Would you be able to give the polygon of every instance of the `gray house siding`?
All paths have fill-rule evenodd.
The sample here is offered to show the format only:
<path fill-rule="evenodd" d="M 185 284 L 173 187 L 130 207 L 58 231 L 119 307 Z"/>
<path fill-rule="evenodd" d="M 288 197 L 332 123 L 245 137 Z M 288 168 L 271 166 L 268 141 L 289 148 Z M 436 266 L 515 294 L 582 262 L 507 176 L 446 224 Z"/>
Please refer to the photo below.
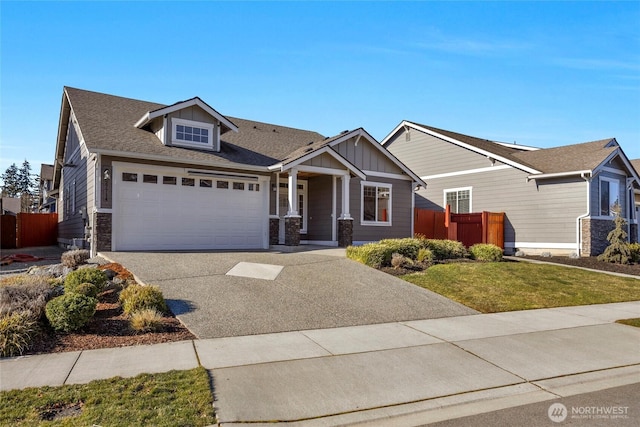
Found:
<path fill-rule="evenodd" d="M 406 131 L 400 132 L 385 145 L 387 149 L 420 177 L 435 175 L 457 171 L 484 168 L 492 165 L 489 159 L 472 151 L 435 137 L 412 129 L 410 133 L 410 140 L 406 141 Z"/>
<path fill-rule="evenodd" d="M 427 188 L 416 193 L 416 207 L 439 210 L 445 207 L 444 190 L 462 188 L 471 188 L 471 211 L 505 212 L 505 245 L 508 251 L 518 248 L 524 249 L 529 244 L 527 252 L 533 253 L 549 244 L 547 248 L 567 253 L 577 250 L 578 239 L 577 218 L 587 213 L 587 182 L 578 176 L 559 180 L 527 180 L 529 173 L 495 161 L 493 167 L 487 157 L 419 132 L 411 130 L 411 141 L 406 141 L 403 131 L 386 145 L 392 153 L 422 177 L 426 176 Z M 479 172 L 473 172 L 474 168 L 484 170 Z M 440 174 L 452 174 L 442 177 L 436 177 Z"/>
<path fill-rule="evenodd" d="M 401 174 L 402 170 L 377 149 L 371 146 L 370 142 L 361 139 L 356 147 L 355 142 L 353 138 L 333 147 L 339 154 L 360 169 L 364 171 L 371 171 Z"/>
<path fill-rule="evenodd" d="M 411 181 L 392 179 L 381 179 L 377 177 L 371 177 L 366 181 L 375 182 L 388 183 L 392 184 L 392 191 L 391 200 L 392 204 L 391 219 L 392 226 L 368 225 L 362 225 L 361 206 L 361 184 L 362 180 L 358 178 L 351 180 L 350 187 L 350 212 L 353 219 L 353 242 L 363 242 L 374 241 L 387 238 L 395 238 L 410 237 L 412 234 L 411 226 L 413 214 L 412 209 L 412 194 L 413 190 Z"/>
<path fill-rule="evenodd" d="M 67 142 L 64 157 L 64 166 L 62 170 L 61 183 L 62 192 L 58 208 L 59 215 L 58 234 L 60 243 L 68 245 L 72 244 L 74 239 L 83 239 L 85 235 L 85 223 L 80 210 L 87 210 L 87 170 L 92 166 L 88 160 L 88 152 L 85 145 L 81 144 L 76 129 L 76 125 L 71 125 L 67 134 Z"/>

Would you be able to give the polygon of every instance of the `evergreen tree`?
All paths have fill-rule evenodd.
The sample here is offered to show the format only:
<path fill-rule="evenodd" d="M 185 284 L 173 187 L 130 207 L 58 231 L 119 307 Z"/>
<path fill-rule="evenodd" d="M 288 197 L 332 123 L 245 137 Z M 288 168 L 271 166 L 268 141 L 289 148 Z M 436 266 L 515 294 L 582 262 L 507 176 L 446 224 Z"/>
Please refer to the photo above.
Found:
<path fill-rule="evenodd" d="M 629 244 L 627 240 L 627 233 L 625 230 L 627 223 L 625 219 L 620 214 L 620 207 L 618 205 L 613 209 L 615 217 L 614 221 L 615 227 L 607 236 L 607 241 L 611 244 L 605 249 L 604 253 L 598 256 L 598 260 L 608 262 L 622 264 L 629 264 L 631 260 L 631 252 Z"/>
<path fill-rule="evenodd" d="M 2 195 L 5 197 L 18 197 L 20 194 L 20 172 L 14 162 L 1 176 L 2 182 Z"/>

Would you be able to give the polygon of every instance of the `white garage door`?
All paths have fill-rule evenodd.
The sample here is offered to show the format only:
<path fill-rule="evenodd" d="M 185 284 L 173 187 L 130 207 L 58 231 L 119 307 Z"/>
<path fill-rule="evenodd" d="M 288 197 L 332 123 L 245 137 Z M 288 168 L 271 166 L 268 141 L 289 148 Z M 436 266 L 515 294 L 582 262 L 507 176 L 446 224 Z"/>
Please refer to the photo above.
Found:
<path fill-rule="evenodd" d="M 182 250 L 205 249 L 246 249 L 263 247 L 265 222 L 263 212 L 264 189 L 257 180 L 246 177 L 190 176 L 181 169 L 166 168 L 142 171 L 117 166 L 114 171 L 114 250 Z"/>

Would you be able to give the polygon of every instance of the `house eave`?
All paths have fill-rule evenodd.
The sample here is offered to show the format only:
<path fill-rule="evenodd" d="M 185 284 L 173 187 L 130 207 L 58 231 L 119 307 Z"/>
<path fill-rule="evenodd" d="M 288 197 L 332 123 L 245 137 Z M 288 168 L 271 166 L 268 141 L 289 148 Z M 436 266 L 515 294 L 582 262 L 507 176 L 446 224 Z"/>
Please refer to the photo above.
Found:
<path fill-rule="evenodd" d="M 218 112 L 198 97 L 196 97 L 191 99 L 152 111 L 147 112 L 135 123 L 134 127 L 142 128 L 151 121 L 156 118 L 195 105 L 201 108 L 230 130 L 237 133 L 239 131 L 238 127 L 223 115 Z"/>
<path fill-rule="evenodd" d="M 572 171 L 552 173 L 540 174 L 534 174 L 527 176 L 527 181 L 532 180 L 550 179 L 574 176 L 593 176 L 593 170 L 580 170 L 578 171 Z"/>
<path fill-rule="evenodd" d="M 235 169 L 266 173 L 270 172 L 269 168 L 264 166 L 258 166 L 239 163 L 226 163 L 202 160 L 182 159 L 174 157 L 158 155 L 151 155 L 113 150 L 95 149 L 89 152 L 107 156 L 125 158 L 136 160 L 146 160 L 162 162 L 177 163 L 187 165 L 209 166 L 214 168 Z"/>

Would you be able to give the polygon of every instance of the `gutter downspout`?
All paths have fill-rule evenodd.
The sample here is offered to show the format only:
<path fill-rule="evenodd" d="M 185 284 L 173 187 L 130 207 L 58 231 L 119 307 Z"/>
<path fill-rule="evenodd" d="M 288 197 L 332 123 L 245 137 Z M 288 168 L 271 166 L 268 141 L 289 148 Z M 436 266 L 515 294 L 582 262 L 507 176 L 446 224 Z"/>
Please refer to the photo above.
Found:
<path fill-rule="evenodd" d="M 582 234 L 582 225 L 581 220 L 590 216 L 590 208 L 591 204 L 590 200 L 591 192 L 591 183 L 592 175 L 587 179 L 586 175 L 587 172 L 582 172 L 579 176 L 586 181 L 587 185 L 587 211 L 585 214 L 581 215 L 576 218 L 577 245 L 577 252 L 578 257 L 581 257 L 582 245 L 583 241 Z"/>

